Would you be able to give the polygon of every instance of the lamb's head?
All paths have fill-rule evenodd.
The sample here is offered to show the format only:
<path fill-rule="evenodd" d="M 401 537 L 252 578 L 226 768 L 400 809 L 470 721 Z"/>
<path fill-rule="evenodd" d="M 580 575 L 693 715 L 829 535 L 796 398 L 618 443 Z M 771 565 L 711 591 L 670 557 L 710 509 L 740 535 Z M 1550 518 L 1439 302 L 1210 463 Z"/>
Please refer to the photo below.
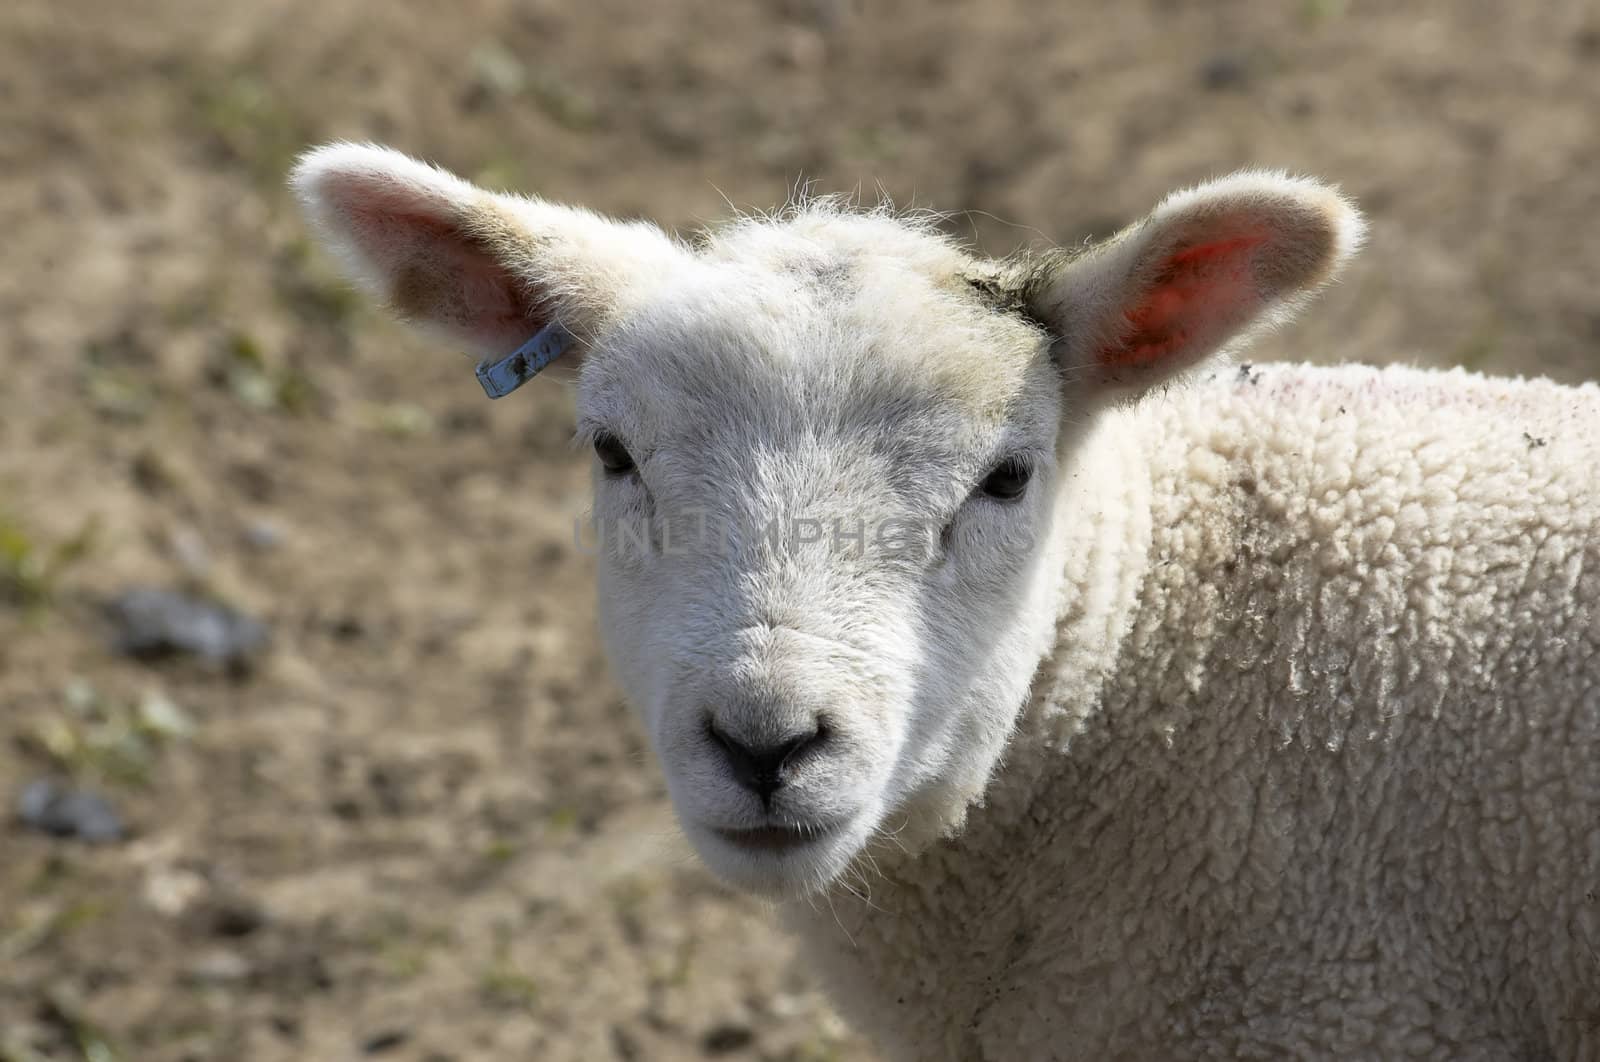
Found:
<path fill-rule="evenodd" d="M 1059 595 L 1053 524 L 1066 519 L 1057 480 L 1080 432 L 1108 402 L 1133 398 L 1281 317 L 1330 276 L 1361 235 L 1355 212 L 1325 186 L 1268 174 L 1243 174 L 1169 198 L 1145 221 L 1086 253 L 994 262 L 966 255 L 924 222 L 812 203 L 771 219 L 743 220 L 686 245 L 652 227 L 484 190 L 381 148 L 336 145 L 306 156 L 293 181 L 318 230 L 358 280 L 408 318 L 481 356 L 502 356 L 554 321 L 576 338 L 552 371 L 577 381 L 580 433 L 593 447 L 602 626 L 614 669 L 655 743 L 682 826 L 714 871 L 764 893 L 806 892 L 834 880 L 878 837 L 919 840 L 958 824 L 994 769 L 1055 626 Z"/>

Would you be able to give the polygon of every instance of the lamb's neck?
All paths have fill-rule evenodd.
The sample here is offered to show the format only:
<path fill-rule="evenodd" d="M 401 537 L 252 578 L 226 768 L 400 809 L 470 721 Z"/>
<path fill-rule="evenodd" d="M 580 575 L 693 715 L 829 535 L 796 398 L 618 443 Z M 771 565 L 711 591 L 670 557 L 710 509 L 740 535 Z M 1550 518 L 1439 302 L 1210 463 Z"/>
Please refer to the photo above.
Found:
<path fill-rule="evenodd" d="M 947 896 L 1006 896 L 1017 884 L 1007 876 L 1014 863 L 1015 832 L 1041 795 L 1046 795 L 1067 744 L 1097 717 L 1103 685 L 1116 669 L 1123 641 L 1135 614 L 1150 555 L 1152 483 L 1148 429 L 1137 411 L 1111 410 L 1065 448 L 1060 492 L 1041 567 L 1061 574 L 1053 595 L 1042 607 L 1038 668 L 1004 755 L 964 822 L 944 820 L 957 836 L 941 841 L 936 833 L 907 840 L 908 830 L 875 848 L 857 873 L 831 889 L 823 905 L 814 900 L 785 905 L 785 914 L 834 983 L 835 996 L 847 1009 L 860 1005 L 858 1020 L 870 1027 L 911 990 L 899 978 L 915 971 L 904 963 L 905 948 L 917 945 L 935 955 L 951 945 Z M 999 916 L 981 931 L 1005 935 L 1008 922 Z M 960 996 L 960 985 L 941 986 Z M 976 1057 L 957 1047 L 956 1056 Z"/>
<path fill-rule="evenodd" d="M 1010 755 L 990 790 L 991 801 L 1008 790 L 1031 788 L 1033 772 L 1049 769 L 1047 750 L 1063 750 L 1097 712 L 1104 683 L 1116 669 L 1148 569 L 1152 532 L 1152 481 L 1146 421 L 1137 408 L 1105 411 L 1063 458 L 1063 481 L 1055 512 L 1050 562 L 1060 575 L 1053 633 L 1019 717 L 1011 748 L 1027 748 L 1027 755 Z"/>
<path fill-rule="evenodd" d="M 1147 421 L 1135 408 L 1103 411 L 1082 433 L 1062 444 L 1060 483 L 1048 536 L 1041 552 L 1039 571 L 1056 574 L 1048 589 L 1028 606 L 1037 616 L 1034 679 L 1017 708 L 1014 725 L 1000 758 L 987 775 L 973 777 L 952 803 L 942 803 L 920 818 L 913 809 L 904 814 L 893 838 L 873 854 L 878 871 L 890 873 L 901 864 L 915 861 L 944 837 L 999 830 L 1028 809 L 1041 786 L 1049 786 L 1057 758 L 1098 714 L 1103 686 L 1117 668 L 1123 643 L 1137 609 L 1151 549 L 1152 476 Z"/>

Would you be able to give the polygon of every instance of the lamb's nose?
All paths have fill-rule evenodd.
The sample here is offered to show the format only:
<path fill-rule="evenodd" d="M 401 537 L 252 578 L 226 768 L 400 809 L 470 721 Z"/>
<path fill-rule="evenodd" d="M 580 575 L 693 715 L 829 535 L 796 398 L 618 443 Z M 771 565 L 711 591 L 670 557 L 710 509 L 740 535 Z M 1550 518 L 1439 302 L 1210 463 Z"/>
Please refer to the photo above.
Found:
<path fill-rule="evenodd" d="M 809 728 L 795 731 L 779 740 L 750 743 L 732 736 L 713 721 L 709 725 L 710 736 L 723 750 L 736 780 L 761 798 L 763 805 L 770 805 L 772 795 L 786 783 L 796 764 L 803 754 L 821 744 L 826 737 L 826 730 L 820 721 L 813 722 Z"/>

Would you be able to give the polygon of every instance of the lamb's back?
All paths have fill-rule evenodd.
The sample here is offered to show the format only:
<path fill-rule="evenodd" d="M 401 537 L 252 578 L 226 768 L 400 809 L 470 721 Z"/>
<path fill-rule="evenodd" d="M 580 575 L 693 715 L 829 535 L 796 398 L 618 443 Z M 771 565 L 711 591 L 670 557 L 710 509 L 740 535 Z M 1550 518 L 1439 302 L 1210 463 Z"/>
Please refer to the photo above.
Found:
<path fill-rule="evenodd" d="M 1533 1043 L 1575 1044 L 1600 1028 L 1600 554 L 1600 388 L 1401 369 L 1246 366 L 1220 371 L 1153 403 L 1147 415 L 1154 477 L 1150 564 L 1119 668 L 1105 692 L 1104 761 L 1161 771 L 1161 785 L 1140 795 L 1171 840 L 1155 858 L 1196 870 L 1189 889 L 1155 891 L 1194 912 L 1193 931 L 1292 945 L 1331 976 L 1355 978 L 1340 994 L 1382 1000 L 1419 992 L 1466 1045 L 1516 1027 Z M 1290 995 L 1300 979 L 1267 962 Z M 1329 930 L 1294 937 L 1321 918 Z M 1480 1009 L 1460 1007 L 1464 995 L 1481 997 Z"/>

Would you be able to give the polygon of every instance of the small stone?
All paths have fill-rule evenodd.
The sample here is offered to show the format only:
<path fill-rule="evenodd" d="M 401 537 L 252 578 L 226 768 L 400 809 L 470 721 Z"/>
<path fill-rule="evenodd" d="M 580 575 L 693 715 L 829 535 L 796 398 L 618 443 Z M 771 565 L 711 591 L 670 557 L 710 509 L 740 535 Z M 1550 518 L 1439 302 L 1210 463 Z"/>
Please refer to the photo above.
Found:
<path fill-rule="evenodd" d="M 365 1039 L 362 1044 L 362 1050 L 365 1054 L 372 1055 L 386 1053 L 404 1045 L 410 1040 L 410 1032 L 403 1029 L 387 1029 L 374 1034 Z"/>
<path fill-rule="evenodd" d="M 161 868 L 150 871 L 143 884 L 143 897 L 146 904 L 158 913 L 170 917 L 178 917 L 193 907 L 205 894 L 208 888 L 206 880 L 194 871 L 181 868 Z"/>
<path fill-rule="evenodd" d="M 185 979 L 194 984 L 231 984 L 246 980 L 252 972 L 249 962 L 237 953 L 226 949 L 216 949 L 203 954 L 188 965 L 184 972 Z"/>
<path fill-rule="evenodd" d="M 89 680 L 80 676 L 76 676 L 68 680 L 63 689 L 63 699 L 67 707 L 80 717 L 87 717 L 96 711 L 100 705 L 99 693 Z"/>
<path fill-rule="evenodd" d="M 521 60 L 513 53 L 496 42 L 485 42 L 472 50 L 468 57 L 468 66 L 474 82 L 486 93 L 492 96 L 511 97 L 520 93 L 527 84 L 527 71 Z"/>
<path fill-rule="evenodd" d="M 211 931 L 218 936 L 232 938 L 244 937 L 254 933 L 267 924 L 267 913 L 257 904 L 246 898 L 234 895 L 217 898 L 208 915 Z"/>
<path fill-rule="evenodd" d="M 192 736 L 195 730 L 195 723 L 177 704 L 159 690 L 148 690 L 141 699 L 137 709 L 139 726 L 147 732 L 162 739 L 184 740 Z"/>
<path fill-rule="evenodd" d="M 642 1051 L 635 1037 L 623 1026 L 619 1024 L 614 1024 L 611 1029 L 611 1038 L 613 1053 L 620 1062 L 634 1062 L 643 1057 Z"/>
<path fill-rule="evenodd" d="M 51 779 L 38 779 L 28 784 L 21 793 L 17 807 L 19 821 L 31 828 L 54 837 L 77 839 L 92 843 L 107 843 L 123 840 L 126 830 L 120 818 L 106 799 L 91 791 L 74 788 Z"/>
<path fill-rule="evenodd" d="M 126 592 L 108 604 L 107 613 L 114 626 L 114 648 L 138 659 L 156 659 L 178 655 L 192 655 L 213 663 L 235 666 L 243 665 L 266 644 L 268 633 L 265 624 L 219 603 L 163 589 L 142 586 Z"/>
<path fill-rule="evenodd" d="M 826 66 L 828 45 L 823 34 L 809 27 L 792 26 L 779 33 L 773 56 L 784 66 L 799 70 L 810 71 Z"/>
<path fill-rule="evenodd" d="M 705 1033 L 702 1039 L 702 1048 L 707 1055 L 716 1056 L 730 1053 L 741 1050 L 751 1045 L 755 1039 L 753 1031 L 746 1025 L 730 1022 L 724 1022 L 713 1027 Z"/>
<path fill-rule="evenodd" d="M 273 550 L 282 545 L 285 537 L 284 530 L 278 525 L 268 520 L 259 520 L 251 523 L 244 530 L 243 535 L 245 543 L 252 548 L 263 552 Z"/>
<path fill-rule="evenodd" d="M 175 529 L 168 535 L 168 544 L 174 558 L 187 574 L 196 578 L 204 577 L 211 569 L 211 554 L 201 534 L 193 527 L 183 526 Z"/>
<path fill-rule="evenodd" d="M 345 614 L 333 619 L 329 625 L 329 634 L 337 641 L 354 641 L 363 637 L 367 632 L 366 625 L 360 616 L 353 614 Z"/>
<path fill-rule="evenodd" d="M 1200 69 L 1200 80 L 1203 87 L 1211 91 L 1237 90 L 1244 88 L 1251 78 L 1252 73 L 1249 62 L 1242 56 L 1234 53 L 1222 53 L 1209 58 Z"/>
<path fill-rule="evenodd" d="M 768 1000 L 767 1007 L 773 1016 L 782 1019 L 791 1019 L 799 1017 L 815 1009 L 806 997 L 792 993 L 781 992 L 775 994 Z"/>

